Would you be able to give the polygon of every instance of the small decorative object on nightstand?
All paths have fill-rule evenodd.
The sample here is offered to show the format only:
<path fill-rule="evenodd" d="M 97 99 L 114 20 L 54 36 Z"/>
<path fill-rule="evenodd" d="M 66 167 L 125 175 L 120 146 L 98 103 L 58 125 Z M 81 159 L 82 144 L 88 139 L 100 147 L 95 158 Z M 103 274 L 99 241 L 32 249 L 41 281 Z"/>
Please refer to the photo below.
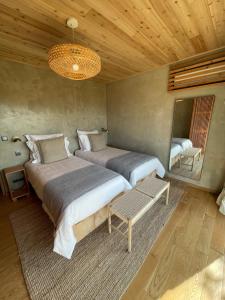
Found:
<path fill-rule="evenodd" d="M 9 191 L 11 199 L 14 201 L 18 200 L 16 199 L 23 196 L 29 196 L 29 185 L 27 179 L 25 170 L 23 166 L 22 165 L 18 165 L 18 166 L 11 167 L 4 169 L 4 172 L 8 186 Z"/>

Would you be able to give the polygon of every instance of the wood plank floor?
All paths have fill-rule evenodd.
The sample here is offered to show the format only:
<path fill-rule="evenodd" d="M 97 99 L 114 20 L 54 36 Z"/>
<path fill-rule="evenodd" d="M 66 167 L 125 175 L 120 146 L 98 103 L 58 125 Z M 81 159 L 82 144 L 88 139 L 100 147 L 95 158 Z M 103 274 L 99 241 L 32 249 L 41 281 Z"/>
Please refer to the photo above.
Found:
<path fill-rule="evenodd" d="M 208 299 L 212 300 L 225 299 L 225 217 L 219 213 L 215 201 L 215 197 L 208 193 L 193 188 L 187 187 L 185 196 L 176 209 L 170 220 L 161 233 L 158 239 L 151 250 L 142 267 L 122 298 L 123 300 L 144 299 L 167 299 L 178 300 L 183 299 L 187 300 L 191 299 Z M 25 198 L 13 203 L 7 198 L 0 198 L 0 299 L 14 300 L 25 299 L 29 299 L 26 289 L 22 273 L 16 245 L 8 217 L 11 212 L 27 205 L 32 201 L 36 201 L 35 196 L 29 199 Z"/>

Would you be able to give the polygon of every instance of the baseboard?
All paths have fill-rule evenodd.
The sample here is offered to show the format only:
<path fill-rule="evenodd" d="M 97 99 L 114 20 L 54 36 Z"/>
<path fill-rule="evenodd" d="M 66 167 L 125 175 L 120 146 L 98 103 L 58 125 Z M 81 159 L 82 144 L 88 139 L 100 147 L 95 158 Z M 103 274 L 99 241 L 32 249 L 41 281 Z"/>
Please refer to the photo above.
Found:
<path fill-rule="evenodd" d="M 176 179 L 178 181 L 185 183 L 186 185 L 200 190 L 203 191 L 215 194 L 219 194 L 218 190 L 205 187 L 199 185 L 192 182 L 188 181 L 188 177 L 186 180 L 186 178 L 182 178 L 182 179 L 179 177 L 168 172 L 165 174 L 170 178 Z"/>
<path fill-rule="evenodd" d="M 218 191 L 217 190 L 204 187 L 197 185 L 194 184 L 189 182 L 185 182 L 186 185 L 200 190 L 211 193 L 216 194 L 218 194 Z"/>

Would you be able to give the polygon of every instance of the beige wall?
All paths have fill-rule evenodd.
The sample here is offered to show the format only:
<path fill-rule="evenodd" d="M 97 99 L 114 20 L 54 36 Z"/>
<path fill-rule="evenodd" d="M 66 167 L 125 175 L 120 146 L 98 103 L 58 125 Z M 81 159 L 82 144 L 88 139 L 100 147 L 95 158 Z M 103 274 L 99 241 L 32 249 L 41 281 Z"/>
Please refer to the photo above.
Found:
<path fill-rule="evenodd" d="M 164 67 L 159 69 L 123 80 L 112 83 L 107 86 L 107 95 L 108 125 L 110 132 L 110 143 L 116 146 L 134 150 L 141 151 L 159 156 L 165 167 L 167 168 L 168 162 L 173 115 L 174 102 L 175 98 L 183 98 L 204 95 L 214 94 L 216 97 L 212 119 L 201 180 L 194 183 L 204 187 L 216 190 L 220 189 L 225 179 L 225 86 L 219 86 L 200 88 L 170 93 L 167 92 L 167 85 L 168 67 Z"/>
<path fill-rule="evenodd" d="M 69 137 L 71 143 L 70 147 L 73 152 L 77 145 L 74 135 L 76 128 L 100 128 L 106 126 L 106 94 L 105 85 L 91 81 L 84 81 L 78 82 L 63 78 L 55 74 L 50 70 L 44 70 L 12 62 L 0 61 L 0 135 L 6 135 L 11 139 L 12 135 L 17 135 L 21 136 L 26 133 L 42 134 L 62 132 Z M 26 161 L 28 157 L 28 152 L 24 144 L 19 142 L 13 143 L 9 140 L 7 143 L 0 140 L 0 169 Z M 21 150 L 22 156 L 16 157 L 14 153 L 15 150 Z"/>
<path fill-rule="evenodd" d="M 106 126 L 106 94 L 105 85 L 92 81 L 75 82 L 61 77 L 48 70 L 43 70 L 12 62 L 0 61 L 0 135 L 6 135 L 10 138 L 8 142 L 0 142 L 0 169 L 23 162 L 29 157 L 24 143 L 12 143 L 10 140 L 13 135 L 21 136 L 26 133 L 43 134 L 47 133 L 62 132 L 70 138 L 72 152 L 77 146 L 74 136 L 76 127 L 91 128 Z M 214 189 L 220 188 L 225 178 L 225 135 L 224 131 L 225 125 L 225 87 L 197 88 L 189 91 L 167 94 L 167 80 L 168 68 L 164 67 L 151 72 L 107 85 L 108 127 L 110 131 L 110 142 L 117 146 L 148 153 L 159 156 L 165 166 L 167 166 L 168 160 L 174 102 L 174 98 L 189 97 L 211 94 L 215 94 L 216 98 L 209 136 L 209 140 L 204 164 L 202 177 L 199 183 L 202 186 Z M 23 156 L 15 157 L 14 150 L 20 150 Z"/>

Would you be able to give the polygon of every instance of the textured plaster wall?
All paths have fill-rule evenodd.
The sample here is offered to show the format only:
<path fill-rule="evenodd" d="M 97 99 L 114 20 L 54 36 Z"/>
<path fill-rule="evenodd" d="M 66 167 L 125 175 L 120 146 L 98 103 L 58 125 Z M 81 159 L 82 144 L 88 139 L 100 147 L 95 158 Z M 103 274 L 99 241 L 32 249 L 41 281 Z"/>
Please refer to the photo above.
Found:
<path fill-rule="evenodd" d="M 173 136 L 176 137 L 185 138 L 189 138 L 189 134 L 191 125 L 193 106 L 193 102 L 194 102 L 193 98 L 189 99 L 183 99 L 183 101 L 176 102 L 174 106 L 173 123 Z"/>
<path fill-rule="evenodd" d="M 26 133 L 42 134 L 62 132 L 69 137 L 71 143 L 70 147 L 72 152 L 77 146 L 77 142 L 74 136 L 76 128 L 100 128 L 106 126 L 106 94 L 105 85 L 92 81 L 75 82 L 61 77 L 48 70 L 39 69 L 24 65 L 11 62 L 0 61 L 0 135 L 6 135 L 10 138 L 8 142 L 0 142 L 0 169 L 24 162 L 28 159 L 28 152 L 23 142 L 13 143 L 10 140 L 13 135 L 21 136 Z M 212 119 L 201 180 L 197 183 L 201 186 L 218 190 L 222 185 L 225 179 L 225 86 L 199 88 L 168 94 L 167 89 L 167 77 L 168 71 L 167 67 L 107 85 L 107 104 L 108 126 L 110 130 L 110 144 L 124 148 L 141 151 L 159 156 L 165 167 L 167 168 L 173 117 L 174 102 L 175 98 L 183 98 L 214 94 L 216 98 Z M 20 150 L 23 155 L 18 157 L 14 155 L 15 150 Z"/>
<path fill-rule="evenodd" d="M 44 70 L 12 62 L 0 61 L 0 135 L 6 135 L 10 138 L 8 142 L 2 142 L 0 139 L 0 169 L 22 163 L 28 159 L 28 152 L 24 144 L 19 142 L 13 144 L 10 140 L 12 136 L 16 135 L 21 136 L 26 133 L 37 134 L 44 134 L 62 132 L 69 137 L 71 152 L 77 147 L 77 142 L 75 138 L 75 130 L 78 128 L 100 128 L 106 126 L 106 92 L 105 85 L 92 81 L 86 81 L 76 82 L 59 76 L 55 74 L 50 70 Z M 15 150 L 20 150 L 23 156 L 15 157 Z"/>
<path fill-rule="evenodd" d="M 175 99 L 186 98 L 204 95 L 214 94 L 216 97 L 205 157 L 201 180 L 193 183 L 210 189 L 217 190 L 221 188 L 225 178 L 225 86 L 214 86 L 194 89 L 171 93 L 167 93 L 167 85 L 168 67 L 164 67 L 159 69 L 123 80 L 112 83 L 107 86 L 107 93 L 108 127 L 110 131 L 110 143 L 116 146 L 122 147 L 133 150 L 141 151 L 158 156 L 168 170 L 168 163 L 174 104 Z"/>

